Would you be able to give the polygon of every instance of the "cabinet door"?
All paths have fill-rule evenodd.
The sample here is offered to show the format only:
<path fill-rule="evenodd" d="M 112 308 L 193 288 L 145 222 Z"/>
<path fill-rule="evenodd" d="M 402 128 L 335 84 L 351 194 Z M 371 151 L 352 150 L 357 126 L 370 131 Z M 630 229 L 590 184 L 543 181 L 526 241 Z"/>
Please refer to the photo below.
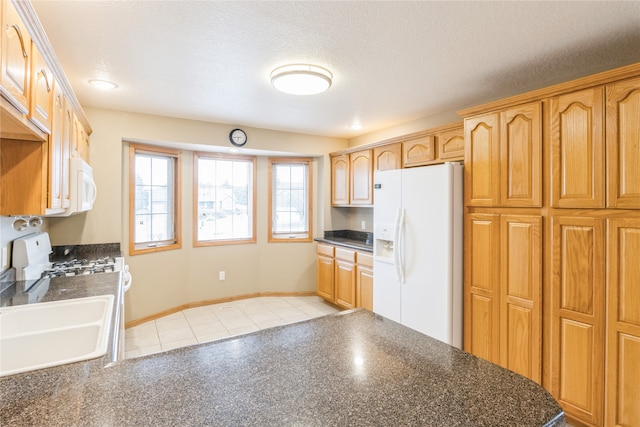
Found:
<path fill-rule="evenodd" d="M 640 78 L 617 83 L 607 87 L 606 134 L 607 158 L 608 201 L 608 207 L 640 209 Z"/>
<path fill-rule="evenodd" d="M 426 165 L 434 162 L 436 155 L 435 136 L 431 135 L 426 136 L 409 140 L 402 143 L 402 148 L 403 156 L 402 163 L 403 167 L 409 167 Z"/>
<path fill-rule="evenodd" d="M 373 188 L 372 183 L 373 179 L 372 160 L 372 150 L 369 149 L 350 153 L 350 176 L 351 180 L 350 205 L 373 205 Z"/>
<path fill-rule="evenodd" d="M 340 306 L 346 309 L 356 308 L 356 271 L 355 264 L 352 262 L 339 259 L 335 259 L 335 289 L 336 287 L 335 303 Z"/>
<path fill-rule="evenodd" d="M 63 145 L 65 108 L 64 95 L 57 86 L 54 91 L 54 104 L 52 114 L 53 115 L 51 134 L 49 138 L 49 194 L 48 207 L 52 209 L 61 209 L 63 197 L 62 192 L 64 184 L 63 169 L 63 155 L 64 143 Z M 70 181 L 67 175 L 66 182 Z M 66 171 L 68 175 L 68 167 Z"/>
<path fill-rule="evenodd" d="M 542 202 L 541 194 L 542 180 L 542 112 L 541 101 L 510 108 L 501 112 L 501 135 L 500 139 L 501 145 L 501 205 L 517 207 L 540 207 Z"/>
<path fill-rule="evenodd" d="M 492 113 L 486 115 L 465 119 L 465 192 L 465 206 L 499 206 L 500 198 L 500 144 L 499 113 Z"/>
<path fill-rule="evenodd" d="M 551 320 L 551 370 L 552 383 L 551 392 L 569 415 L 586 423 L 602 426 L 604 397 L 604 345 L 605 311 L 605 233 L 604 220 L 591 218 L 554 217 L 552 221 L 553 273 Z"/>
<path fill-rule="evenodd" d="M 373 256 L 370 254 L 366 254 L 359 252 L 357 254 L 357 294 L 356 292 L 357 301 L 356 306 L 364 308 L 370 311 L 373 311 Z"/>
<path fill-rule="evenodd" d="M 47 175 L 48 165 L 47 146 L 44 142 L 35 141 L 0 139 L 0 192 L 0 215 L 44 215 L 47 204 L 47 197 L 48 179 Z"/>
<path fill-rule="evenodd" d="M 501 365 L 534 381 L 541 385 L 542 361 L 542 340 L 541 336 L 542 320 L 542 216 L 504 215 L 501 218 L 501 248 L 500 263 L 502 268 L 501 275 L 501 310 L 500 317 L 501 331 L 500 335 Z"/>
<path fill-rule="evenodd" d="M 74 113 L 74 137 L 72 140 L 72 157 L 76 157 L 84 159 L 89 164 L 89 138 L 82 124 Z"/>
<path fill-rule="evenodd" d="M 31 75 L 32 79 L 31 84 L 31 88 L 29 117 L 36 126 L 46 133 L 51 133 L 52 112 L 53 104 L 53 78 L 52 73 L 34 44 L 32 42 L 31 47 Z"/>
<path fill-rule="evenodd" d="M 71 147 L 73 144 L 74 133 L 73 135 L 74 125 L 74 114 L 71 107 L 62 96 L 63 110 L 63 117 L 61 143 L 62 141 L 62 163 L 61 172 L 62 182 L 61 186 L 62 208 L 68 208 L 70 205 L 70 164 L 69 160 L 71 156 Z"/>
<path fill-rule="evenodd" d="M 551 132 L 552 206 L 560 208 L 591 208 L 604 207 L 604 96 L 602 87 L 594 88 L 555 97 L 551 99 Z"/>
<path fill-rule="evenodd" d="M 460 128 L 441 133 L 436 135 L 437 145 L 438 159 L 445 161 L 462 160 L 464 159 L 464 130 L 462 126 Z"/>
<path fill-rule="evenodd" d="M 332 302 L 335 300 L 334 285 L 334 258 L 318 254 L 317 259 L 317 294 L 326 300 Z"/>
<path fill-rule="evenodd" d="M 607 346 L 607 385 L 606 426 L 640 426 L 640 261 L 640 218 L 636 217 L 632 219 L 609 219 L 608 275 Z"/>
<path fill-rule="evenodd" d="M 400 169 L 402 165 L 401 159 L 402 155 L 401 148 L 401 143 L 395 143 L 373 148 L 374 170 L 385 170 Z"/>
<path fill-rule="evenodd" d="M 30 53 L 31 39 L 20 17 L 10 1 L 3 1 L 0 5 L 2 9 L 2 37 L 0 61 L 1 61 L 0 86 L 0 92 L 9 101 L 23 114 L 27 114 L 29 105 L 28 93 L 30 81 Z"/>
<path fill-rule="evenodd" d="M 336 206 L 347 205 L 349 204 L 349 197 L 350 193 L 349 184 L 350 175 L 349 168 L 349 155 L 347 154 L 336 156 L 331 156 L 331 183 L 332 205 Z"/>
<path fill-rule="evenodd" d="M 465 231 L 465 244 L 464 287 L 464 349 L 473 354 L 494 363 L 499 363 L 500 358 L 499 345 L 499 322 L 500 238 L 500 224 L 498 215 L 490 214 L 472 214 L 467 215 Z"/>

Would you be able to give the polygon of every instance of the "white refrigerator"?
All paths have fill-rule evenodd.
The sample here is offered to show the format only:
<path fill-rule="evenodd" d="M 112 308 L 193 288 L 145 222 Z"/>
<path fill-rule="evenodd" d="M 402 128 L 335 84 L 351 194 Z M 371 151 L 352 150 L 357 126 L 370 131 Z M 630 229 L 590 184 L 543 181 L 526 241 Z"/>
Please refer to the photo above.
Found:
<path fill-rule="evenodd" d="M 463 235 L 463 166 L 457 162 L 438 165 L 374 172 L 374 312 L 458 348 L 462 348 Z"/>

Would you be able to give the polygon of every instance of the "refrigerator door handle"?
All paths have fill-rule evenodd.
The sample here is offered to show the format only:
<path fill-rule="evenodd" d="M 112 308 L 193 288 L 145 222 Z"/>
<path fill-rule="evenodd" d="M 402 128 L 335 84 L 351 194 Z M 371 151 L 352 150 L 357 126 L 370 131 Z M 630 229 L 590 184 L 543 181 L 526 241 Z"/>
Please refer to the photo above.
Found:
<path fill-rule="evenodd" d="M 396 228 L 395 245 L 396 269 L 396 273 L 397 279 L 401 284 L 405 284 L 404 257 L 404 233 L 405 211 L 402 207 L 398 210 L 398 214 Z"/>
<path fill-rule="evenodd" d="M 393 247 L 394 264 L 396 280 L 397 282 L 401 281 L 399 268 L 400 260 L 400 253 L 399 255 L 400 245 L 399 238 L 402 210 L 401 208 L 398 208 L 396 214 L 394 224 L 394 249 Z"/>

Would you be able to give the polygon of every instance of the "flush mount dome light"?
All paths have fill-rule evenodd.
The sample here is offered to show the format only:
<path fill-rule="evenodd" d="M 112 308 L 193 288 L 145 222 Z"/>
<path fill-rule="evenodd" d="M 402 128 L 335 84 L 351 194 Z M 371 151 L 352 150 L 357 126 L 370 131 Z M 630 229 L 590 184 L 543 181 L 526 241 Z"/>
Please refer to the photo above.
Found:
<path fill-rule="evenodd" d="M 332 73 L 328 70 L 322 67 L 306 64 L 294 64 L 279 67 L 273 70 L 271 74 L 271 84 L 278 90 L 285 93 L 296 95 L 311 95 L 320 93 L 329 89 L 332 83 Z"/>
<path fill-rule="evenodd" d="M 97 79 L 93 79 L 88 82 L 93 86 L 99 89 L 104 90 L 112 90 L 117 88 L 118 86 L 117 84 L 109 81 Z"/>

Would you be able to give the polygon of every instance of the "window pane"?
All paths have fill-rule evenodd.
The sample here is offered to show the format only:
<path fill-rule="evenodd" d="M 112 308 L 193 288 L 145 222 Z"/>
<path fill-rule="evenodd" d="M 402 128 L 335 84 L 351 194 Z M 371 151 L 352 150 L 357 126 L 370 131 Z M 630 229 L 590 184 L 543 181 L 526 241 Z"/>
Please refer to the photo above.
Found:
<path fill-rule="evenodd" d="M 175 241 L 174 233 L 175 227 L 174 223 L 175 199 L 174 169 L 176 161 L 175 157 L 167 155 L 136 152 L 134 165 L 135 187 L 135 212 L 134 243 L 150 246 L 158 242 Z"/>
<path fill-rule="evenodd" d="M 197 236 L 198 241 L 248 240 L 253 238 L 253 176 L 254 160 L 205 157 L 198 157 L 197 166 L 198 185 L 197 204 L 198 213 Z"/>
<path fill-rule="evenodd" d="M 309 235 L 309 220 L 308 216 L 309 196 L 309 167 L 307 163 L 274 163 L 272 165 L 272 218 L 271 230 L 273 235 L 284 234 L 283 238 L 289 238 L 296 235 L 306 239 Z"/>

